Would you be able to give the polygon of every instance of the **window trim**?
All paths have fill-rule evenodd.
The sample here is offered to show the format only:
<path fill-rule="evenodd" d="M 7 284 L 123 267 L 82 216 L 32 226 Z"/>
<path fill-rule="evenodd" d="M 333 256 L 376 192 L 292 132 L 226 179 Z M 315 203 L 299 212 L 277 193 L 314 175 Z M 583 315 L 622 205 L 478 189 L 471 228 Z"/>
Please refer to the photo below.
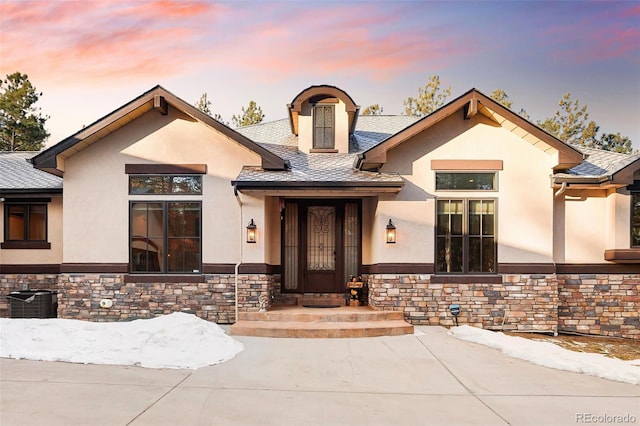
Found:
<path fill-rule="evenodd" d="M 202 224 L 203 219 L 202 200 L 185 200 L 181 199 L 177 200 L 149 200 L 143 199 L 141 200 L 129 200 L 129 226 L 128 249 L 129 255 L 128 270 L 128 274 L 137 276 L 142 275 L 150 276 L 155 275 L 159 276 L 168 275 L 174 276 L 179 275 L 202 275 L 203 259 L 203 231 Z M 199 242 L 199 268 L 197 272 L 191 271 L 178 271 L 172 272 L 168 271 L 168 243 L 169 239 L 168 232 L 168 205 L 171 203 L 197 203 L 200 209 L 199 222 L 199 226 L 200 234 L 198 238 Z M 147 204 L 158 203 L 163 205 L 163 243 L 166 249 L 162 259 L 163 263 L 164 271 L 134 271 L 132 267 L 132 241 L 133 237 L 132 208 L 134 203 L 143 203 Z"/>
<path fill-rule="evenodd" d="M 629 246 L 633 249 L 640 249 L 640 244 L 635 245 L 633 244 L 634 240 L 634 211 L 636 208 L 636 201 L 634 201 L 635 196 L 638 198 L 637 203 L 640 204 L 640 191 L 630 191 L 630 196 L 631 194 L 630 201 L 631 204 L 630 209 L 630 229 L 629 227 L 630 237 Z M 640 211 L 640 206 L 637 206 L 638 210 Z"/>
<path fill-rule="evenodd" d="M 334 150 L 336 145 L 336 121 L 335 106 L 321 103 L 313 105 L 312 120 L 312 130 L 313 134 L 312 141 L 312 150 Z M 318 146 L 317 142 L 316 133 L 316 112 L 318 108 L 330 109 L 332 117 L 332 143 L 330 147 Z M 323 126 L 322 128 L 325 129 L 329 127 Z"/>
<path fill-rule="evenodd" d="M 495 197 L 444 197 L 440 198 L 435 198 L 434 240 L 433 245 L 434 275 L 441 277 L 444 276 L 492 276 L 499 274 L 498 251 L 498 199 Z M 494 272 L 468 271 L 469 249 L 469 237 L 468 228 L 469 212 L 468 207 L 470 201 L 492 201 L 494 204 L 494 231 L 493 236 L 494 242 L 493 246 L 494 260 Z M 454 272 L 438 271 L 438 201 L 463 201 L 463 207 L 462 238 L 463 246 L 462 253 L 463 257 L 462 262 L 463 267 L 461 272 Z"/>
<path fill-rule="evenodd" d="M 441 192 L 453 192 L 457 193 L 462 192 L 499 192 L 499 175 L 498 171 L 494 170 L 475 170 L 471 171 L 451 170 L 435 170 L 434 173 L 434 191 Z M 450 188 L 442 189 L 437 189 L 437 174 L 457 174 L 461 175 L 466 174 L 487 174 L 491 173 L 494 175 L 493 182 L 493 189 L 448 189 Z"/>
<path fill-rule="evenodd" d="M 52 198 L 26 198 L 22 199 L 5 200 L 3 204 L 3 219 L 4 223 L 3 230 L 3 241 L 0 245 L 1 249 L 51 249 L 51 244 L 48 239 L 49 213 L 49 204 Z M 25 238 L 18 240 L 11 240 L 9 229 L 9 210 L 8 206 L 15 206 L 17 205 L 25 207 L 25 213 L 24 232 Z M 40 240 L 29 240 L 29 229 L 30 223 L 29 219 L 31 206 L 40 205 L 44 206 L 44 239 Z"/>
<path fill-rule="evenodd" d="M 151 173 L 147 174 L 133 174 L 128 176 L 128 194 L 131 196 L 160 196 L 164 195 L 183 196 L 199 196 L 203 195 L 203 186 L 202 175 L 196 174 L 156 174 Z M 148 177 L 156 177 L 169 178 L 169 179 L 177 177 L 194 177 L 200 179 L 200 192 L 153 192 L 149 193 L 143 192 L 132 192 L 132 179 L 137 178 L 146 178 Z"/>

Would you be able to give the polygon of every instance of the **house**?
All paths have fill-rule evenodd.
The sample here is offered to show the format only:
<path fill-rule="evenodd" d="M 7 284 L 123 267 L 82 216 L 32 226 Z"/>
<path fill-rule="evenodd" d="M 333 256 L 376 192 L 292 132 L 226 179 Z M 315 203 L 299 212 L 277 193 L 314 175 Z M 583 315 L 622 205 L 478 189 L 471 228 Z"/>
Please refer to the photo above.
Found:
<path fill-rule="evenodd" d="M 449 305 L 460 304 L 460 322 L 487 328 L 577 332 L 640 338 L 640 157 L 567 145 L 473 88 L 426 117 L 359 115 L 360 107 L 343 89 L 323 84 L 299 92 L 288 105 L 288 118 L 232 130 L 158 86 L 41 153 L 1 154 L 0 163 L 1 220 L 0 281 L 3 294 L 15 289 L 57 287 L 60 317 L 100 321 L 130 319 L 183 310 L 220 323 L 233 323 L 239 312 L 256 311 L 278 301 L 343 294 L 350 276 L 362 276 L 368 287 L 368 302 L 374 309 L 403 311 L 405 319 L 415 324 L 452 324 Z"/>

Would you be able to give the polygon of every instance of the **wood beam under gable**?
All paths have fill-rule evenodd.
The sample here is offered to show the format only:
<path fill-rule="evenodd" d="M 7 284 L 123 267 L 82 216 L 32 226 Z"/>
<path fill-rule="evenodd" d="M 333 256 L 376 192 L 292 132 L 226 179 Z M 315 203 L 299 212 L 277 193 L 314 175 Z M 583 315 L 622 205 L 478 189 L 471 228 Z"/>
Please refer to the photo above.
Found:
<path fill-rule="evenodd" d="M 478 113 L 478 100 L 474 97 L 472 97 L 467 104 L 465 108 L 465 114 L 464 118 L 467 120 L 471 119 L 474 116 Z"/>
<path fill-rule="evenodd" d="M 166 100 L 164 96 L 159 95 L 155 95 L 153 99 L 153 105 L 154 109 L 158 110 L 162 115 L 167 115 L 168 113 L 168 105 Z"/>

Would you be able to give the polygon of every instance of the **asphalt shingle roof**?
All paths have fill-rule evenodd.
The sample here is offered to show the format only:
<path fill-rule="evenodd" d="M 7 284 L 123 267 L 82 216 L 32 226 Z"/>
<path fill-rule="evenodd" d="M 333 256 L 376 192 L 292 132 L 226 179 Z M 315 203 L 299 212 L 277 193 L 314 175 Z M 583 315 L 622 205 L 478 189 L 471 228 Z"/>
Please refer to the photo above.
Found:
<path fill-rule="evenodd" d="M 378 144 L 403 129 L 414 123 L 418 118 L 405 116 L 360 116 L 349 147 L 349 153 L 305 153 L 298 150 L 298 138 L 292 134 L 288 118 L 281 120 L 240 128 L 237 131 L 279 156 L 290 162 L 291 170 L 287 171 L 269 171 L 256 167 L 245 166 L 236 180 L 244 182 L 341 182 L 402 183 L 400 175 L 362 171 L 353 169 L 353 165 L 357 155 Z"/>
<path fill-rule="evenodd" d="M 53 190 L 62 189 L 63 185 L 63 179 L 35 168 L 27 160 L 36 155 L 37 152 L 26 151 L 22 152 L 8 152 L 0 151 L 0 191 L 5 190 Z"/>
<path fill-rule="evenodd" d="M 630 164 L 640 158 L 640 154 L 632 155 L 625 154 L 597 149 L 578 146 L 573 146 L 588 156 L 581 164 L 569 170 L 569 174 L 580 176 L 587 176 L 591 177 L 602 176 L 608 176 L 622 169 Z"/>

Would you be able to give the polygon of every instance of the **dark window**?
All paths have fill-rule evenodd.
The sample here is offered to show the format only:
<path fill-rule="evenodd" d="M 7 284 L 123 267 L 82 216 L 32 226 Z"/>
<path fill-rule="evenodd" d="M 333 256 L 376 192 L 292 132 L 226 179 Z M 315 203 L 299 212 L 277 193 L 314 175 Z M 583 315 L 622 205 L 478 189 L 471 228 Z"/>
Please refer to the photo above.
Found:
<path fill-rule="evenodd" d="M 129 193 L 133 195 L 144 194 L 185 194 L 189 195 L 194 194 L 202 194 L 202 176 L 178 175 L 133 175 L 129 177 Z"/>
<path fill-rule="evenodd" d="M 632 193 L 632 212 L 631 235 L 631 247 L 640 247 L 640 192 L 636 193 Z"/>
<path fill-rule="evenodd" d="M 131 228 L 130 255 L 130 266 L 131 272 L 185 273 L 198 273 L 201 269 L 201 202 L 173 202 L 164 201 L 160 202 L 131 202 L 130 224 Z"/>
<path fill-rule="evenodd" d="M 436 251 L 435 268 L 437 273 L 495 273 L 496 255 L 495 233 L 496 227 L 495 200 L 459 199 L 457 200 L 437 200 L 436 237 Z"/>
<path fill-rule="evenodd" d="M 335 131 L 334 108 L 332 105 L 315 105 L 313 112 L 313 122 L 314 130 L 313 149 L 334 149 L 335 145 Z"/>
<path fill-rule="evenodd" d="M 4 213 L 5 212 L 4 222 L 5 220 L 4 238 L 5 242 L 37 242 L 41 243 L 47 241 L 47 203 L 5 203 Z"/>
<path fill-rule="evenodd" d="M 481 190 L 488 191 L 497 189 L 496 178 L 496 172 L 436 172 L 436 190 Z"/>

